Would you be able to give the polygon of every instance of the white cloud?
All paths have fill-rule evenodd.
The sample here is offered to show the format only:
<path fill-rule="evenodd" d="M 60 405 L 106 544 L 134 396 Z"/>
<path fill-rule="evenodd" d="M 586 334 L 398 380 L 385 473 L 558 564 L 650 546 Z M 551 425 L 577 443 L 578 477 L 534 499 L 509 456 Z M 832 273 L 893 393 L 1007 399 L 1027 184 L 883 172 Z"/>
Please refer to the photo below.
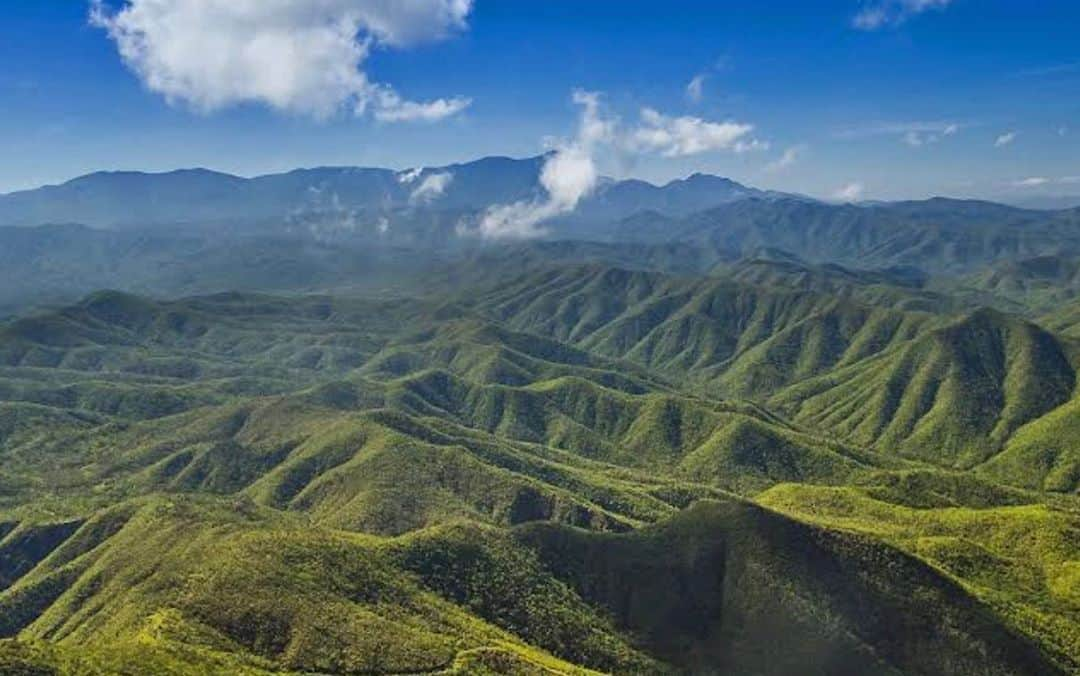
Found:
<path fill-rule="evenodd" d="M 686 95 L 689 100 L 696 103 L 701 101 L 704 91 L 704 84 L 707 76 L 704 74 L 698 74 L 692 78 L 686 87 Z"/>
<path fill-rule="evenodd" d="M 955 135 L 960 129 L 959 125 L 955 123 L 936 124 L 924 124 L 922 129 L 910 129 L 903 134 L 903 142 L 912 147 L 919 147 L 939 142 L 943 138 Z"/>
<path fill-rule="evenodd" d="M 1003 147 L 1012 143 L 1017 136 L 1017 132 L 1009 131 L 1009 132 L 999 135 L 994 142 L 994 147 Z"/>
<path fill-rule="evenodd" d="M 807 149 L 806 145 L 801 144 L 787 148 L 783 153 L 780 158 L 766 165 L 765 170 L 767 172 L 774 173 L 782 171 L 792 166 L 797 162 Z"/>
<path fill-rule="evenodd" d="M 593 155 L 599 145 L 613 142 L 616 122 L 601 117 L 599 93 L 580 91 L 574 91 L 573 101 L 582 108 L 577 135 L 574 139 L 558 143 L 541 170 L 540 182 L 546 193 L 545 197 L 506 205 L 495 205 L 485 212 L 476 228 L 459 227 L 459 234 L 477 235 L 486 239 L 525 239 L 543 236 L 546 232 L 542 224 L 552 218 L 569 212 L 596 187 L 600 176 Z"/>
<path fill-rule="evenodd" d="M 453 181 L 453 174 L 449 172 L 430 173 L 422 179 L 418 185 L 412 192 L 410 196 L 410 201 L 414 203 L 419 203 L 430 202 L 442 196 Z"/>
<path fill-rule="evenodd" d="M 852 18 L 852 26 L 860 30 L 872 31 L 891 26 L 897 26 L 905 22 L 912 17 L 930 10 L 944 10 L 951 4 L 952 0 L 867 0 L 860 11 Z"/>
<path fill-rule="evenodd" d="M 918 132 L 910 131 L 904 135 L 904 142 L 908 145 L 914 147 L 921 147 L 926 141 Z"/>
<path fill-rule="evenodd" d="M 394 91 L 385 87 L 380 87 L 375 98 L 377 102 L 374 112 L 375 119 L 384 122 L 434 122 L 458 114 L 467 108 L 471 103 L 471 99 L 464 97 L 454 97 L 447 99 L 439 99 L 428 102 L 416 102 L 404 100 Z"/>
<path fill-rule="evenodd" d="M 841 187 L 832 194 L 835 200 L 846 202 L 853 202 L 859 200 L 864 191 L 864 187 L 862 183 L 858 182 L 852 182 Z"/>
<path fill-rule="evenodd" d="M 91 23 L 106 30 L 124 61 L 150 90 L 163 95 L 169 102 L 186 104 L 205 113 L 244 103 L 260 103 L 282 111 L 324 118 L 351 107 L 358 115 L 370 109 L 377 118 L 386 121 L 435 120 L 457 113 L 469 103 L 460 97 L 422 102 L 406 101 L 388 85 L 370 82 L 362 67 L 374 47 L 404 48 L 421 42 L 438 40 L 464 28 L 474 0 L 125 0 L 120 8 L 110 8 L 101 0 L 91 0 Z"/>
<path fill-rule="evenodd" d="M 641 113 L 641 126 L 634 131 L 627 141 L 630 148 L 638 152 L 656 153 L 666 157 L 680 157 L 715 151 L 730 150 L 738 153 L 767 148 L 765 143 L 748 137 L 754 126 L 730 121 L 717 123 L 690 116 L 670 117 L 662 114 L 651 108 L 644 108 Z"/>
<path fill-rule="evenodd" d="M 1016 181 L 1013 184 L 1014 187 L 1023 188 L 1028 188 L 1039 187 L 1051 183 L 1051 179 L 1044 177 L 1031 177 Z"/>
<path fill-rule="evenodd" d="M 1044 187 L 1054 185 L 1069 185 L 1080 184 L 1080 176 L 1045 177 L 1035 176 L 1011 182 L 1011 186 L 1015 188 L 1026 189 Z"/>
<path fill-rule="evenodd" d="M 458 234 L 493 239 L 525 239 L 546 235 L 544 224 L 553 218 L 570 212 L 597 187 L 600 177 L 596 156 L 603 151 L 615 151 L 624 155 L 648 153 L 677 157 L 713 151 L 743 152 L 767 147 L 767 143 L 748 137 L 754 126 L 732 122 L 715 123 L 692 117 L 669 117 L 651 109 L 642 110 L 640 125 L 630 128 L 623 127 L 618 118 L 602 115 L 600 94 L 578 90 L 573 93 L 573 101 L 582 108 L 578 128 L 574 139 L 549 142 L 553 149 L 541 169 L 540 182 L 545 194 L 539 198 L 490 207 L 475 224 L 461 223 Z"/>

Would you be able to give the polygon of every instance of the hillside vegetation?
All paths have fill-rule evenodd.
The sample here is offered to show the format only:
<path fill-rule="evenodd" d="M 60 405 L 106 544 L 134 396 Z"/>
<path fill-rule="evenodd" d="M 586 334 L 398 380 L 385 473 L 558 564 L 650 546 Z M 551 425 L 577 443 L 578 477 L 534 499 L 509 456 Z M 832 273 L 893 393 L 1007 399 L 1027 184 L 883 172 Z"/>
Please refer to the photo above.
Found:
<path fill-rule="evenodd" d="M 234 292 L 169 300 L 109 290 L 0 323 L 0 672 L 38 674 L 242 673 L 639 674 L 1080 674 L 1080 430 L 1076 430 L 1078 343 L 1035 312 L 972 309 L 906 267 L 872 271 L 808 262 L 772 249 L 742 261 L 674 267 L 677 249 L 649 248 L 656 265 L 616 266 L 629 249 L 552 243 L 518 247 L 483 269 L 438 267 L 424 292 L 284 294 Z"/>

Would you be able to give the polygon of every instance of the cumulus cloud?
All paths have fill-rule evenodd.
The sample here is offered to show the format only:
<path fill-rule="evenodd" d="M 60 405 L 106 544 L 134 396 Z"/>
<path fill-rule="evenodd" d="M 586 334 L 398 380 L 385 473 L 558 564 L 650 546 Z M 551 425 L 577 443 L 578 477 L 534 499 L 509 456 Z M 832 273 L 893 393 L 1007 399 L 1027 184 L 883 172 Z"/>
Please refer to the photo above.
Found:
<path fill-rule="evenodd" d="M 603 114 L 600 93 L 577 90 L 572 99 L 581 109 L 577 133 L 572 139 L 550 141 L 552 149 L 541 170 L 540 179 L 543 195 L 536 198 L 489 208 L 475 224 L 463 223 L 458 228 L 459 234 L 494 239 L 526 239 L 546 235 L 545 223 L 556 217 L 570 212 L 597 187 L 600 179 L 597 156 L 606 151 L 614 151 L 624 158 L 637 154 L 655 154 L 667 157 L 678 157 L 714 151 L 742 152 L 767 147 L 766 143 L 750 137 L 754 126 L 732 122 L 710 122 L 694 117 L 669 117 L 649 108 L 642 110 L 639 124 L 627 127 L 616 117 Z"/>
<path fill-rule="evenodd" d="M 802 144 L 788 147 L 779 158 L 765 166 L 765 172 L 774 173 L 780 172 L 796 164 L 800 158 L 807 150 L 807 146 Z"/>
<path fill-rule="evenodd" d="M 853 202 L 859 200 L 864 192 L 864 187 L 862 183 L 858 182 L 852 182 L 841 187 L 833 193 L 833 199 L 845 202 Z"/>
<path fill-rule="evenodd" d="M 867 0 L 852 19 L 852 26 L 860 30 L 872 31 L 902 24 L 914 16 L 918 15 L 931 10 L 944 10 L 951 4 L 952 0 Z"/>
<path fill-rule="evenodd" d="M 556 143 L 541 171 L 540 183 L 545 192 L 544 197 L 503 205 L 495 205 L 485 212 L 476 228 L 459 227 L 460 234 L 477 235 L 486 239 L 527 239 L 544 235 L 546 231 L 542 224 L 550 219 L 573 210 L 581 200 L 595 188 L 599 180 L 599 172 L 593 155 L 599 145 L 613 142 L 616 122 L 603 118 L 600 112 L 600 97 L 598 93 L 578 90 L 573 93 L 573 101 L 582 108 L 576 138 Z"/>
<path fill-rule="evenodd" d="M 326 118 L 348 108 L 360 114 L 370 110 L 377 119 L 388 121 L 433 121 L 461 112 L 470 102 L 461 96 L 418 103 L 404 99 L 391 86 L 370 81 L 362 67 L 373 48 L 404 48 L 419 43 L 441 39 L 464 28 L 474 0 L 123 0 L 119 7 L 111 7 L 103 0 L 91 0 L 90 23 L 107 31 L 124 61 L 151 91 L 161 94 L 172 103 L 182 103 L 205 113 L 244 103 L 260 103 L 285 112 Z"/>
<path fill-rule="evenodd" d="M 425 203 L 430 202 L 442 196 L 453 181 L 453 174 L 449 172 L 439 172 L 429 174 L 423 178 L 412 192 L 410 196 L 410 201 L 414 203 Z"/>
<path fill-rule="evenodd" d="M 704 86 L 706 78 L 706 74 L 698 74 L 692 78 L 686 87 L 686 95 L 689 100 L 696 103 L 701 101 L 704 91 Z"/>
<path fill-rule="evenodd" d="M 666 116 L 651 108 L 644 108 L 641 113 L 641 124 L 628 139 L 629 147 L 639 152 L 657 153 L 665 157 L 680 157 L 714 151 L 729 150 L 740 153 L 752 150 L 767 148 L 767 144 L 749 137 L 754 126 L 731 121 L 721 122 L 710 122 L 694 116 L 672 117 Z"/>
<path fill-rule="evenodd" d="M 1017 132 L 1009 131 L 1009 132 L 999 135 L 994 142 L 994 147 L 1003 147 L 1012 143 L 1017 138 Z"/>

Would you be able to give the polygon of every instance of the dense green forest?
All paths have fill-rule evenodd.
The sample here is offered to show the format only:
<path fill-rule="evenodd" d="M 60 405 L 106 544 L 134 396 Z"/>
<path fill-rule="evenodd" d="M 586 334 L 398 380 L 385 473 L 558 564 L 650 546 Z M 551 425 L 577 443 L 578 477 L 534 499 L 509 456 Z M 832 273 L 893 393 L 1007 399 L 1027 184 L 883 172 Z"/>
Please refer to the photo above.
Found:
<path fill-rule="evenodd" d="M 541 243 L 480 249 L 416 265 L 364 266 L 339 250 L 335 277 L 196 296 L 99 291 L 74 302 L 16 309 L 0 331 L 0 672 L 21 674 L 410 673 L 1062 674 L 1080 672 L 1080 353 L 1073 259 L 994 262 L 953 275 L 813 262 L 778 249 L 753 249 L 745 256 L 687 258 L 678 244 Z M 259 264 L 270 277 L 285 254 L 266 248 Z"/>

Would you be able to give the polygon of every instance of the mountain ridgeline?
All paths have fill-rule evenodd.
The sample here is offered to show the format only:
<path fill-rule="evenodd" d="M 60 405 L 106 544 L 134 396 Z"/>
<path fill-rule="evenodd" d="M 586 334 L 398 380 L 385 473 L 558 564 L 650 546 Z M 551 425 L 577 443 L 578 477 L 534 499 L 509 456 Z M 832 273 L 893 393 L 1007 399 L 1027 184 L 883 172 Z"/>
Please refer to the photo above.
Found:
<path fill-rule="evenodd" d="M 461 234 L 457 225 L 495 205 L 542 198 L 539 159 L 497 159 L 423 170 L 321 169 L 248 179 L 207 172 L 95 174 L 63 185 L 0 197 L 0 674 L 801 674 L 1080 674 L 1080 286 L 1080 214 L 953 200 L 837 206 L 699 174 L 661 187 L 638 181 L 607 181 L 535 242 L 492 242 Z"/>

